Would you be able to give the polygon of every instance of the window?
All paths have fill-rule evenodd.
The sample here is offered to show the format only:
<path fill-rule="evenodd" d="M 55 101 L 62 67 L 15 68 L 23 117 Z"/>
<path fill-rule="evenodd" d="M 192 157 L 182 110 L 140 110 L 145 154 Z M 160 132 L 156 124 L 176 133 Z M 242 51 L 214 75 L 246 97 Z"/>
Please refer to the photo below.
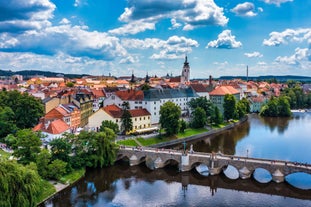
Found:
<path fill-rule="evenodd" d="M 137 118 L 135 118 L 135 121 L 137 121 Z"/>
<path fill-rule="evenodd" d="M 118 123 L 118 119 L 116 119 L 116 123 Z"/>
<path fill-rule="evenodd" d="M 156 112 L 154 112 L 154 115 L 156 115 Z"/>

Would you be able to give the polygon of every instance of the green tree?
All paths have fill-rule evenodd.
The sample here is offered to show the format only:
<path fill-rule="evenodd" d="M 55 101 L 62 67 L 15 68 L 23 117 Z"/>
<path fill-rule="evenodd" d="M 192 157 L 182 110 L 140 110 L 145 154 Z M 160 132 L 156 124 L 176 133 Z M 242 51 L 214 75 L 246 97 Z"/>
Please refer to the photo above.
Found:
<path fill-rule="evenodd" d="M 132 130 L 133 126 L 132 119 L 131 119 L 132 117 L 129 111 L 130 107 L 129 108 L 129 103 L 127 102 L 123 102 L 122 107 L 122 112 L 121 121 L 122 125 L 121 123 L 122 132 L 125 134 Z"/>
<path fill-rule="evenodd" d="M 173 135 L 178 133 L 179 129 L 179 124 L 178 122 L 181 115 L 181 110 L 179 106 L 170 101 L 168 101 L 163 104 L 160 109 L 160 120 L 159 122 L 161 126 L 162 129 L 163 127 L 166 131 L 166 134 L 169 135 Z"/>
<path fill-rule="evenodd" d="M 40 151 L 41 141 L 37 133 L 34 132 L 30 129 L 25 129 L 17 131 L 16 135 L 11 137 L 9 141 L 12 145 L 12 147 L 14 151 L 13 155 L 17 157 L 18 158 L 20 163 L 24 164 L 28 164 L 31 162 L 36 162 L 36 159 L 37 155 Z"/>
<path fill-rule="evenodd" d="M 49 144 L 51 147 L 50 151 L 51 149 L 52 160 L 56 160 L 57 159 L 61 160 L 65 162 L 69 162 L 69 155 L 71 152 L 72 145 L 64 138 L 59 138 L 52 140 Z"/>
<path fill-rule="evenodd" d="M 215 123 L 217 125 L 221 124 L 223 122 L 223 118 L 221 113 L 218 107 L 216 106 L 214 106 L 214 112 L 211 118 L 211 123 Z"/>
<path fill-rule="evenodd" d="M 48 178 L 49 170 L 48 166 L 51 161 L 52 154 L 51 156 L 50 152 L 46 149 L 43 149 L 38 155 L 36 161 L 37 168 L 39 175 L 43 178 Z"/>
<path fill-rule="evenodd" d="M 188 104 L 192 111 L 199 107 L 203 109 L 205 111 L 207 119 L 211 117 L 213 115 L 214 111 L 214 106 L 212 102 L 206 99 L 208 98 L 204 97 L 198 97 L 200 98 L 191 99 L 188 103 Z"/>
<path fill-rule="evenodd" d="M 31 128 L 36 124 L 38 123 L 39 118 L 43 116 L 44 112 L 44 107 L 41 101 L 41 100 L 35 98 L 27 93 L 22 94 L 18 91 L 1 91 L 0 94 L 0 106 L 4 107 L 6 106 L 11 108 L 15 115 L 14 121 L 15 121 L 17 127 L 21 129 L 30 128 Z"/>
<path fill-rule="evenodd" d="M 17 130 L 17 128 L 15 122 L 15 115 L 13 111 L 10 107 L 3 107 L 5 108 L 0 107 L 0 140 L 8 135 L 8 134 L 13 133 Z"/>
<path fill-rule="evenodd" d="M 246 104 L 241 101 L 243 100 L 239 101 L 236 105 L 236 115 L 238 119 L 242 118 L 243 117 L 247 114 L 247 105 L 244 105 Z"/>
<path fill-rule="evenodd" d="M 279 113 L 278 108 L 278 102 L 276 98 L 275 97 L 271 97 L 271 98 L 268 102 L 268 103 L 264 105 L 261 109 L 260 114 L 262 116 L 266 116 L 277 117 Z"/>
<path fill-rule="evenodd" d="M 192 113 L 192 117 L 191 126 L 194 128 L 202 128 L 206 125 L 207 121 L 206 113 L 203 108 L 199 107 L 197 107 Z"/>
<path fill-rule="evenodd" d="M 51 164 L 48 165 L 48 176 L 50 179 L 54 179 L 59 180 L 62 176 L 66 174 L 67 162 L 61 161 L 63 160 L 55 159 L 57 160 L 53 160 Z"/>
<path fill-rule="evenodd" d="M 0 206 L 16 206 L 31 207 L 36 206 L 41 192 L 40 177 L 37 172 L 19 164 L 15 162 L 7 161 L 1 161 L 0 164 Z"/>
<path fill-rule="evenodd" d="M 78 136 L 75 145 L 74 153 L 82 159 L 86 166 L 91 167 L 100 167 L 112 165 L 115 162 L 116 156 L 117 147 L 115 143 L 116 134 L 112 130 L 108 128 L 104 128 L 104 131 L 98 133 L 92 132 L 81 132 Z"/>
<path fill-rule="evenodd" d="M 278 116 L 284 117 L 288 117 L 292 115 L 291 111 L 290 110 L 289 98 L 285 96 L 280 96 L 278 99 Z"/>
<path fill-rule="evenodd" d="M 109 128 L 113 130 L 116 135 L 119 131 L 119 127 L 118 124 L 115 123 L 109 120 L 108 122 L 108 120 L 104 120 L 101 125 L 100 128 L 99 132 L 100 131 L 104 131 L 104 128 Z"/>
<path fill-rule="evenodd" d="M 226 94 L 224 98 L 223 108 L 224 110 L 224 119 L 228 121 L 229 119 L 233 119 L 235 117 L 236 109 L 236 101 L 235 97 L 231 94 Z"/>
<path fill-rule="evenodd" d="M 74 87 L 74 83 L 72 82 L 68 82 L 67 81 L 66 86 L 71 88 Z"/>
<path fill-rule="evenodd" d="M 185 133 L 184 132 L 187 127 L 187 124 L 185 120 L 181 119 L 179 122 L 179 130 L 181 133 Z"/>

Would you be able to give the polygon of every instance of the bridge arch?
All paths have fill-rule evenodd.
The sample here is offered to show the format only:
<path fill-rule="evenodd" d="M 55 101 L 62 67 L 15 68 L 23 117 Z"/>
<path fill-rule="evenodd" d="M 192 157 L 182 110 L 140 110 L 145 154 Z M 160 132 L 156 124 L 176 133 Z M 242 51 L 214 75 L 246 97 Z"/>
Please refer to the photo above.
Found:
<path fill-rule="evenodd" d="M 260 167 L 255 169 L 252 175 L 253 179 L 260 183 L 268 183 L 272 181 L 273 180 L 273 176 L 270 171 L 264 168 L 263 168 Z"/>

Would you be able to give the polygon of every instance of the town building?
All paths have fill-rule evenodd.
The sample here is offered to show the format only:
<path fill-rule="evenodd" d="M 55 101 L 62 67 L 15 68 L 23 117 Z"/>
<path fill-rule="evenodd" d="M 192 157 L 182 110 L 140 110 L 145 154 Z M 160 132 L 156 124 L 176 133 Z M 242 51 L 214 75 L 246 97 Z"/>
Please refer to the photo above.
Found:
<path fill-rule="evenodd" d="M 226 94 L 230 94 L 234 96 L 237 102 L 238 101 L 240 100 L 240 92 L 236 89 L 231 86 L 219 86 L 214 89 L 214 90 L 209 93 L 211 102 L 218 107 L 221 113 L 225 112 L 224 111 L 223 106 L 224 102 L 224 98 Z"/>

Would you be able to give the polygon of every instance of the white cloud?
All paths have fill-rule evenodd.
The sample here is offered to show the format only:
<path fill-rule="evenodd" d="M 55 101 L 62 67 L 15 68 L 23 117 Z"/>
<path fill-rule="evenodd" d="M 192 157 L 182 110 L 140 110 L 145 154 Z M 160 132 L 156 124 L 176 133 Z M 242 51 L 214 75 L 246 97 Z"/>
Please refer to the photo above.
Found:
<path fill-rule="evenodd" d="M 249 2 L 247 2 L 240 4 L 236 5 L 233 9 L 229 10 L 239 16 L 243 16 L 252 17 L 257 15 L 258 14 L 254 12 L 255 8 L 254 4 Z"/>
<path fill-rule="evenodd" d="M 120 16 L 119 21 L 126 23 L 125 25 L 119 28 L 112 30 L 113 34 L 129 34 L 125 28 L 132 27 L 126 25 L 129 24 L 133 25 L 133 21 L 137 28 L 138 25 L 136 22 L 138 22 L 145 25 L 150 24 L 154 25 L 161 20 L 166 19 L 173 19 L 172 26 L 171 28 L 176 28 L 184 24 L 184 30 L 191 30 L 198 27 L 210 25 L 218 25 L 223 26 L 227 24 L 228 20 L 224 15 L 223 8 L 218 7 L 213 0 L 205 1 L 207 0 L 176 0 L 172 1 L 162 0 L 135 0 L 137 1 L 130 0 L 128 2 L 128 6 Z M 144 26 L 136 30 L 132 29 L 130 34 L 135 34 L 150 29 L 150 25 L 149 27 Z M 154 26 L 151 28 L 154 29 Z"/>
<path fill-rule="evenodd" d="M 169 60 L 170 59 L 177 59 L 184 58 L 184 55 L 187 54 L 191 53 L 193 47 L 198 47 L 199 43 L 195 40 L 181 36 L 182 37 L 176 36 L 172 36 L 167 39 L 168 40 L 163 40 L 156 38 L 147 38 L 143 40 L 137 39 L 124 39 L 122 40 L 122 44 L 125 48 L 132 49 L 152 49 L 160 51 L 160 52 L 156 54 L 156 53 L 150 56 L 151 59 L 163 60 L 165 59 Z"/>
<path fill-rule="evenodd" d="M 280 6 L 282 3 L 291 2 L 294 0 L 263 0 L 265 3 L 270 4 L 274 4 L 278 6 Z"/>
<path fill-rule="evenodd" d="M 223 32 L 218 35 L 218 39 L 210 42 L 207 44 L 206 48 L 212 48 L 229 49 L 233 49 L 238 48 L 242 46 L 242 43 L 238 41 L 235 40 L 235 35 L 234 37 L 231 33 L 231 30 L 224 30 Z"/>
<path fill-rule="evenodd" d="M 86 5 L 87 5 L 87 0 L 75 0 L 74 5 L 73 3 L 74 7 L 80 7 Z"/>
<path fill-rule="evenodd" d="M 115 35 L 121 35 L 132 34 L 136 34 L 140 32 L 142 32 L 146 30 L 155 30 L 155 23 L 151 22 L 146 22 L 139 20 L 138 21 L 134 21 L 127 24 L 122 27 L 121 27 L 108 31 L 108 33 Z"/>
<path fill-rule="evenodd" d="M 59 23 L 60 24 L 70 24 L 70 22 L 67 18 L 63 18 Z"/>
<path fill-rule="evenodd" d="M 270 38 L 268 39 L 264 39 L 263 44 L 267 46 L 279 46 L 279 45 L 288 43 L 288 41 L 297 42 L 309 41 L 307 42 L 310 43 L 311 43 L 311 28 L 301 28 L 296 30 L 292 29 L 286 29 L 285 31 L 281 32 L 272 32 L 269 34 Z"/>
<path fill-rule="evenodd" d="M 53 55 L 62 52 L 72 56 L 84 56 L 96 59 L 112 60 L 118 57 L 125 57 L 128 53 L 120 43 L 119 38 L 112 36 L 108 34 L 95 31 L 88 31 L 86 26 L 73 26 L 69 24 L 63 24 L 63 25 L 48 27 L 39 31 L 26 32 L 18 35 L 14 35 L 1 34 L 0 39 L 6 40 L 0 46 L 0 50 L 12 52 L 16 51 L 27 52 L 31 52 L 41 54 Z"/>
<path fill-rule="evenodd" d="M 10 2 L 4 1 L 0 1 L 1 14 L 0 19 L 0 32 L 20 33 L 21 31 L 34 30 L 38 30 L 46 27 L 51 25 L 49 19 L 53 17 L 53 12 L 56 7 L 53 3 L 48 0 L 36 0 L 30 1 L 10 0 Z"/>
<path fill-rule="evenodd" d="M 176 29 L 182 26 L 182 24 L 178 23 L 174 17 L 172 20 L 171 18 L 171 22 L 172 26 L 168 29 L 174 30 L 172 29 Z"/>
<path fill-rule="evenodd" d="M 120 64 L 130 64 L 139 62 L 138 57 L 134 57 L 130 55 L 124 58 L 119 61 Z"/>
<path fill-rule="evenodd" d="M 244 53 L 244 55 L 250 58 L 257 57 L 262 57 L 264 56 L 260 53 L 256 51 L 252 53 Z"/>
<path fill-rule="evenodd" d="M 278 56 L 275 60 L 276 62 L 283 63 L 291 65 L 295 65 L 300 64 L 304 61 L 311 61 L 311 53 L 310 49 L 306 48 L 297 48 L 296 47 L 295 52 L 292 56 L 282 56 L 284 57 Z"/>
<path fill-rule="evenodd" d="M 63 53 L 59 53 L 53 56 L 41 55 L 31 53 L 23 52 L 25 53 L 13 52 L 8 53 L 4 52 L 0 52 L 0 64 L 3 67 L 1 68 L 14 71 L 22 69 L 29 70 L 35 70 L 50 71 L 64 73 L 64 72 L 69 74 L 72 73 L 101 75 L 105 72 L 106 75 L 110 71 L 112 66 L 111 63 L 101 60 L 97 60 L 91 59 L 87 57 L 74 57 Z"/>

